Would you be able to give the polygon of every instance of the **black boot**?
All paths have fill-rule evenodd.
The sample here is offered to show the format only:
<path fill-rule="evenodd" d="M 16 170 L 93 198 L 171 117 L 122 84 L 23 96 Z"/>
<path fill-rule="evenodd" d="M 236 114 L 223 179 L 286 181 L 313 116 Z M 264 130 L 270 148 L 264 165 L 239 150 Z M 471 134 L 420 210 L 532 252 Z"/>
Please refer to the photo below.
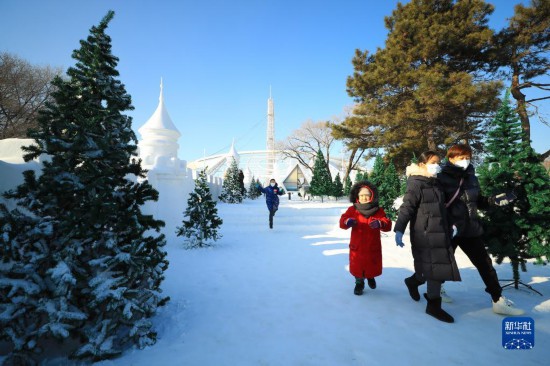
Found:
<path fill-rule="evenodd" d="M 364 291 L 365 285 L 364 280 L 356 280 L 356 284 L 354 290 L 354 294 L 359 296 L 363 294 L 363 289 Z"/>
<path fill-rule="evenodd" d="M 420 281 L 416 278 L 415 274 L 413 274 L 413 275 L 405 279 L 404 281 L 408 289 L 409 293 L 411 297 L 414 301 L 418 301 L 420 300 L 420 296 L 419 292 L 418 287 L 424 283 Z"/>
<path fill-rule="evenodd" d="M 376 289 L 376 283 L 375 278 L 369 278 L 367 279 L 368 283 L 368 286 L 372 289 Z"/>
<path fill-rule="evenodd" d="M 451 315 L 444 311 L 441 307 L 441 297 L 433 299 L 428 298 L 427 294 L 423 294 L 428 303 L 426 309 L 426 313 L 432 316 L 441 321 L 449 323 L 454 323 L 454 319 Z"/>

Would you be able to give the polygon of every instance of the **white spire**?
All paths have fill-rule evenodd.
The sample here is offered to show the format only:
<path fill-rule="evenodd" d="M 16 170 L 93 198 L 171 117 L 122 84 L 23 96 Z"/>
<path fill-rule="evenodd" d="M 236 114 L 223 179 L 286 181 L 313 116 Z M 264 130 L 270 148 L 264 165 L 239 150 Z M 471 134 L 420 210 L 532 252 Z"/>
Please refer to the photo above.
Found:
<path fill-rule="evenodd" d="M 267 105 L 267 131 L 266 136 L 267 164 L 265 173 L 267 177 L 273 175 L 273 172 L 275 160 L 275 141 L 274 118 L 274 105 L 273 100 L 271 94 L 271 85 L 270 88 L 270 94 Z"/>
<path fill-rule="evenodd" d="M 140 156 L 143 161 L 143 167 L 150 170 L 153 166 L 157 166 L 157 161 L 169 161 L 177 158 L 178 151 L 179 147 L 178 140 L 181 135 L 169 116 L 163 101 L 163 81 L 161 77 L 159 101 L 158 105 L 155 111 L 146 123 L 138 130 L 143 139 L 139 142 Z"/>
<path fill-rule="evenodd" d="M 233 140 L 230 149 L 228 153 L 228 157 L 233 157 L 237 163 L 239 163 L 240 157 L 240 156 L 236 150 L 234 146 L 235 139 L 233 137 Z"/>
<path fill-rule="evenodd" d="M 138 129 L 144 139 L 146 134 L 148 130 L 167 130 L 175 132 L 174 137 L 177 133 L 176 141 L 181 135 L 181 134 L 176 127 L 172 121 L 168 113 L 164 104 L 163 95 L 163 81 L 161 77 L 159 103 L 156 110 L 146 123 L 142 127 Z"/>

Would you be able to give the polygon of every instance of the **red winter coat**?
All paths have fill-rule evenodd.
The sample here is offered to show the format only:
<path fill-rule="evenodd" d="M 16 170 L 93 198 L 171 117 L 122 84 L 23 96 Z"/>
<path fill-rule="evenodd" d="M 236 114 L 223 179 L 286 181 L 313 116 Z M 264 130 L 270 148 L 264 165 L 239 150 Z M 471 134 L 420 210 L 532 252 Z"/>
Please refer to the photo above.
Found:
<path fill-rule="evenodd" d="M 364 217 L 354 206 L 350 206 L 346 212 L 340 217 L 340 228 L 345 229 L 349 229 L 345 224 L 346 219 L 351 218 L 355 219 L 357 223 L 352 229 L 349 247 L 350 272 L 354 277 L 365 278 L 373 278 L 382 274 L 382 252 L 380 235 L 380 231 L 390 231 L 392 224 L 391 219 L 387 218 L 383 209 L 379 208 L 377 212 L 368 218 Z M 379 220 L 381 223 L 381 228 L 375 229 L 370 228 L 369 223 L 374 220 Z"/>

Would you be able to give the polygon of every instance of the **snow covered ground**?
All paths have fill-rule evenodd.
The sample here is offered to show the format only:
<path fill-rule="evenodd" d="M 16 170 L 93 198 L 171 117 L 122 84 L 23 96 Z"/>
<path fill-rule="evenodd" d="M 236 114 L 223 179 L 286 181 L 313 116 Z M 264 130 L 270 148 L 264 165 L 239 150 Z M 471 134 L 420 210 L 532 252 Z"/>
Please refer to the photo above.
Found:
<path fill-rule="evenodd" d="M 362 296 L 353 295 L 354 280 L 347 270 L 349 232 L 337 228 L 338 219 L 349 203 L 289 201 L 284 195 L 272 231 L 268 227 L 268 212 L 263 199 L 236 204 L 218 204 L 219 214 L 224 221 L 222 230 L 223 238 L 210 248 L 184 251 L 180 238 L 170 237 L 167 246 L 170 264 L 162 287 L 171 300 L 154 319 L 159 339 L 155 346 L 143 350 L 131 349 L 115 360 L 103 361 L 96 365 L 418 365 L 547 365 L 550 354 L 550 274 L 548 267 L 529 264 L 527 273 L 522 273 L 522 280 L 542 292 L 544 296 L 525 290 L 506 289 L 504 293 L 535 320 L 535 347 L 530 350 L 505 350 L 502 346 L 502 316 L 492 313 L 490 298 L 476 270 L 460 250 L 456 253 L 463 281 L 459 283 L 446 283 L 446 290 L 456 301 L 443 307 L 456 319 L 454 324 L 443 323 L 425 314 L 426 301 L 414 302 L 410 297 L 402 280 L 413 272 L 408 232 L 405 237 L 406 248 L 395 247 L 393 233 L 383 234 L 384 269 L 376 290 L 366 289 Z M 496 265 L 500 279 L 512 278 L 511 265 Z M 51 359 L 44 364 L 68 364 L 59 359 Z"/>

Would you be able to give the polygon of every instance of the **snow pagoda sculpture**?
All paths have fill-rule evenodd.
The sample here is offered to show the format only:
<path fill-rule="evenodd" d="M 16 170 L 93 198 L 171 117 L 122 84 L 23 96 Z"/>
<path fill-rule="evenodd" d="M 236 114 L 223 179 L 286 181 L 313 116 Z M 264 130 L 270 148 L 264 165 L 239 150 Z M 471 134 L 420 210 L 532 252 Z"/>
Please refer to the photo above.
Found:
<path fill-rule="evenodd" d="M 189 194 L 194 188 L 194 177 L 196 173 L 189 169 L 185 160 L 181 160 L 177 157 L 179 148 L 178 139 L 182 136 L 172 121 L 164 103 L 163 90 L 163 84 L 161 79 L 159 102 L 155 111 L 145 124 L 137 130 L 143 138 L 139 143 L 139 155 L 142 160 L 142 166 L 148 170 L 147 179 L 159 192 L 159 200 L 155 202 L 148 202 L 143 210 L 166 222 L 165 234 L 170 235 L 174 234 L 176 226 L 180 224 Z M 209 183 L 213 196 L 217 197 L 222 179 L 209 177 Z"/>

